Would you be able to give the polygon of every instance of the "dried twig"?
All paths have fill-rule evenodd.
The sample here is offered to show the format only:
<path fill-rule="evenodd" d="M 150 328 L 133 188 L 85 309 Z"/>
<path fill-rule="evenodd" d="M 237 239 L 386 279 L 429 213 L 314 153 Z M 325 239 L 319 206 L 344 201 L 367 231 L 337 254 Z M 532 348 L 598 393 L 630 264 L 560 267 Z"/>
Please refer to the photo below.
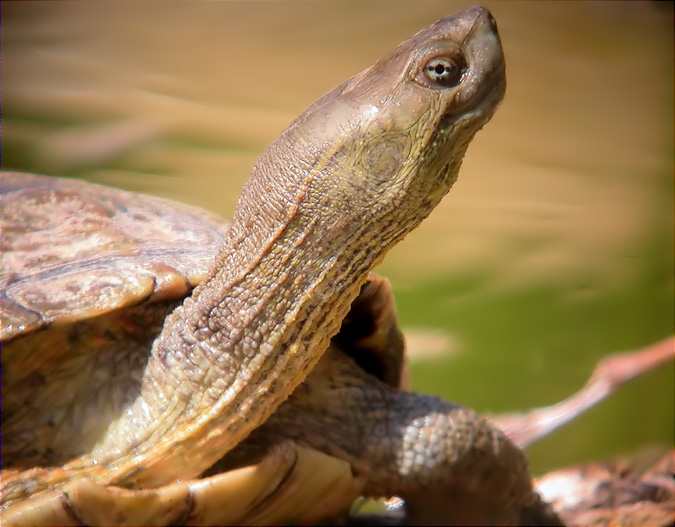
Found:
<path fill-rule="evenodd" d="M 658 367 L 675 358 L 675 338 L 671 338 L 633 352 L 614 354 L 603 359 L 598 363 L 589 380 L 579 391 L 567 398 L 553 405 L 529 410 L 521 413 L 503 414 L 491 417 L 491 421 L 502 430 L 520 447 L 524 448 L 541 439 L 579 416 L 609 396 L 625 383 Z"/>

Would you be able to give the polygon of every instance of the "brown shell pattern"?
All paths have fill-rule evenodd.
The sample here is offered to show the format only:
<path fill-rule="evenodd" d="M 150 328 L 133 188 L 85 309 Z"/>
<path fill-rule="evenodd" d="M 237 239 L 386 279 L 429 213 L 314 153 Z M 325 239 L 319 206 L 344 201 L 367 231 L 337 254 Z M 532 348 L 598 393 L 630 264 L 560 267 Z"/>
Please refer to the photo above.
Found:
<path fill-rule="evenodd" d="M 0 172 L 0 342 L 52 324 L 67 323 L 92 317 L 123 307 L 147 301 L 181 298 L 204 278 L 217 253 L 227 227 L 223 219 L 199 209 L 163 199 L 73 180 L 17 173 Z"/>

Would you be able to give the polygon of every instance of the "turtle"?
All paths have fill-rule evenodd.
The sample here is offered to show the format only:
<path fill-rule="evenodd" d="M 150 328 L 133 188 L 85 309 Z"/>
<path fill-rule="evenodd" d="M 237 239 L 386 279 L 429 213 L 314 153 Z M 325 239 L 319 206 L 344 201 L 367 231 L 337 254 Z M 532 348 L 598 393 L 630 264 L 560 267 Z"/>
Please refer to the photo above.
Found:
<path fill-rule="evenodd" d="M 402 390 L 403 353 L 389 285 L 371 273 L 384 254 L 427 216 L 453 184 L 471 138 L 492 116 L 505 91 L 504 59 L 494 17 L 484 8 L 473 8 L 435 22 L 395 48 L 393 52 L 317 100 L 258 158 L 228 226 L 210 213 L 168 201 L 70 180 L 7 172 L 0 177 L 0 223 L 3 247 L 0 303 L 3 380 L 3 474 L 0 503 L 3 525 L 256 523 L 315 521 L 333 516 L 358 496 L 404 496 L 413 507 L 431 499 L 457 499 L 459 520 L 518 523 L 554 517 L 533 488 L 523 453 L 501 431 L 469 409 Z M 306 504 L 300 508 L 288 497 L 301 495 Z"/>

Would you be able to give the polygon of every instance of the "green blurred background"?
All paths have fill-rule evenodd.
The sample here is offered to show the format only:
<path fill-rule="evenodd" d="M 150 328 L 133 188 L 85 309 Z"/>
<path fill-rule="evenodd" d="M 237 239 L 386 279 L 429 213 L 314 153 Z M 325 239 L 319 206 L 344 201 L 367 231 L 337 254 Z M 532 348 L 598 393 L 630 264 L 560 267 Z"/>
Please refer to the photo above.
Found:
<path fill-rule="evenodd" d="M 430 218 L 391 253 L 379 270 L 393 280 L 402 322 L 409 337 L 414 387 L 491 413 L 554 403 L 582 385 L 600 356 L 649 344 L 673 333 L 673 3 L 487 2 L 499 24 L 507 60 L 508 96 L 490 124 L 474 139 L 456 186 Z M 466 2 L 417 0 L 413 2 L 27 2 L 2 2 L 3 167 L 78 178 L 185 201 L 230 217 L 238 193 L 256 156 L 291 120 L 319 95 L 368 65 L 423 26 L 470 4 Z M 644 445 L 673 445 L 675 373 L 672 364 L 629 385 L 611 400 L 530 450 L 535 471 L 630 452 Z"/>

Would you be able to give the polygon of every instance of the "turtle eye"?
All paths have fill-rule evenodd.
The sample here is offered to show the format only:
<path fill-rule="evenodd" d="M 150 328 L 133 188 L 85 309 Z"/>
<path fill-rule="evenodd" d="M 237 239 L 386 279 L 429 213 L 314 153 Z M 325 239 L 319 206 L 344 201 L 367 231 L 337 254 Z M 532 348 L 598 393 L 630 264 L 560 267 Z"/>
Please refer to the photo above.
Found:
<path fill-rule="evenodd" d="M 461 79 L 465 66 L 463 62 L 445 57 L 437 57 L 428 61 L 424 68 L 424 73 L 427 79 L 439 87 L 453 87 L 457 85 Z"/>

